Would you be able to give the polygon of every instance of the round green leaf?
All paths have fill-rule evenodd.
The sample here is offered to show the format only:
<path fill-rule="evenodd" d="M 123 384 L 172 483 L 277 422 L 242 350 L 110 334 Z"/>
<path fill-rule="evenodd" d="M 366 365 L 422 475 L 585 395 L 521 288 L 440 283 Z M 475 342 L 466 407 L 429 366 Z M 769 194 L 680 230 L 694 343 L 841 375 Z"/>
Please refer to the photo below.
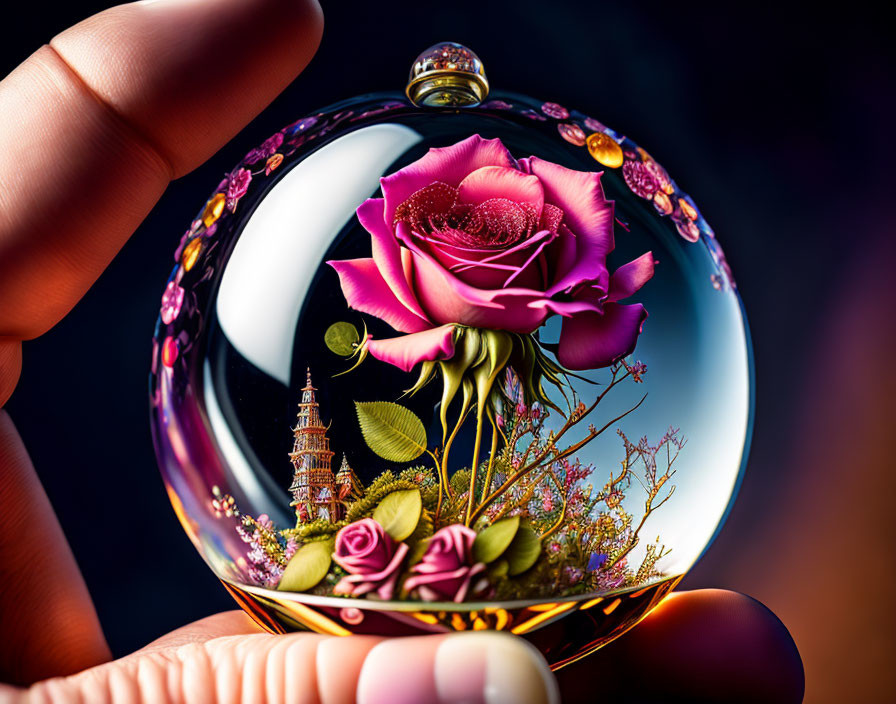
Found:
<path fill-rule="evenodd" d="M 390 402 L 355 402 L 361 432 L 365 441 L 372 451 L 384 459 L 395 462 L 410 462 L 417 458 L 426 450 L 427 442 L 425 429 L 422 422 L 413 412 L 398 404 Z"/>
<path fill-rule="evenodd" d="M 520 520 L 519 516 L 513 516 L 499 521 L 481 531 L 476 537 L 472 549 L 474 558 L 476 562 L 490 563 L 499 558 L 510 545 L 519 528 Z"/>
<path fill-rule="evenodd" d="M 373 517 L 395 541 L 401 542 L 410 536 L 415 530 L 420 519 L 422 508 L 422 499 L 419 489 L 395 491 L 387 495 L 379 504 L 373 513 Z"/>
<path fill-rule="evenodd" d="M 324 338 L 326 346 L 335 354 L 346 357 L 351 356 L 355 351 L 357 345 L 360 340 L 359 334 L 355 326 L 347 322 L 341 321 L 331 324 L 325 333 Z"/>
<path fill-rule="evenodd" d="M 322 541 L 307 543 L 298 549 L 287 564 L 277 589 L 283 591 L 305 592 L 315 586 L 328 574 L 331 564 L 334 541 L 332 539 Z"/>
<path fill-rule="evenodd" d="M 541 550 L 541 543 L 535 531 L 529 525 L 521 525 L 504 556 L 508 563 L 508 572 L 509 576 L 515 576 L 524 572 L 533 566 L 540 556 Z"/>

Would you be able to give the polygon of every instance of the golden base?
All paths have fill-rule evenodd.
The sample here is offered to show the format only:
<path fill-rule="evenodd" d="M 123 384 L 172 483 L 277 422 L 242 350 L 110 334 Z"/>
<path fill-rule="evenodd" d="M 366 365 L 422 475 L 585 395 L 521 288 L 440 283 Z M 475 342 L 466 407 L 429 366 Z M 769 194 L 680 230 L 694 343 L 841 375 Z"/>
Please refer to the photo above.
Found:
<path fill-rule="evenodd" d="M 228 591 L 245 611 L 263 628 L 273 633 L 309 631 L 333 635 L 362 635 L 405 636 L 487 629 L 503 630 L 526 638 L 540 650 L 554 671 L 587 656 L 629 630 L 648 614 L 683 578 L 678 576 L 640 588 L 610 593 L 604 596 L 552 602 L 500 602 L 463 605 L 429 604 L 414 602 L 393 602 L 395 609 L 382 602 L 314 596 L 237 585 L 223 581 Z"/>

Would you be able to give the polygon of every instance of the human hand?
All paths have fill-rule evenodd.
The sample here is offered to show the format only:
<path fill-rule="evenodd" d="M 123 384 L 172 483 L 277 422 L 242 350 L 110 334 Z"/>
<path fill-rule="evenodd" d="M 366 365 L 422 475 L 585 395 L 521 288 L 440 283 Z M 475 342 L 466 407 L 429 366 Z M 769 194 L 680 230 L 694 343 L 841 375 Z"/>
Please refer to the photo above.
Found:
<path fill-rule="evenodd" d="M 537 702 L 590 700 L 639 701 L 799 701 L 803 674 L 795 647 L 780 622 L 757 602 L 731 592 L 703 591 L 672 595 L 635 630 L 592 656 L 559 672 L 559 685 L 539 654 L 521 639 L 489 632 L 401 639 L 263 634 L 241 611 L 220 614 L 179 629 L 132 655 L 113 662 L 78 567 L 9 416 L 0 410 L 0 681 L 0 701 L 196 701 L 423 702 L 432 701 Z M 10 397 L 21 368 L 21 341 L 39 336 L 57 323 L 83 295 L 159 198 L 170 180 L 200 165 L 283 89 L 312 57 L 321 36 L 322 20 L 315 0 L 162 0 L 115 7 L 57 36 L 0 83 L 0 406 Z"/>

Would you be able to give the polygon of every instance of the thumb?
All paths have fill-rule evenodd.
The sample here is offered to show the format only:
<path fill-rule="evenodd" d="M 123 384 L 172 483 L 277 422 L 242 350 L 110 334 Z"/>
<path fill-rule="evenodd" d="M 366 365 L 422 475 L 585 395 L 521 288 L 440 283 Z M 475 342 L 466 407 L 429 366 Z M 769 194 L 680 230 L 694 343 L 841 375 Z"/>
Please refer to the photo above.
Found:
<path fill-rule="evenodd" d="M 471 632 L 455 634 L 389 639 L 370 637 L 337 637 L 308 634 L 273 635 L 262 633 L 219 636 L 203 641 L 189 637 L 173 639 L 176 645 L 148 648 L 120 660 L 71 676 L 37 683 L 28 690 L 0 689 L 0 702 L 15 704 L 28 701 L 156 702 L 160 704 L 189 703 L 294 702 L 329 704 L 477 703 L 488 704 L 553 704 L 560 701 L 557 684 L 546 662 L 529 642 L 497 632 Z"/>

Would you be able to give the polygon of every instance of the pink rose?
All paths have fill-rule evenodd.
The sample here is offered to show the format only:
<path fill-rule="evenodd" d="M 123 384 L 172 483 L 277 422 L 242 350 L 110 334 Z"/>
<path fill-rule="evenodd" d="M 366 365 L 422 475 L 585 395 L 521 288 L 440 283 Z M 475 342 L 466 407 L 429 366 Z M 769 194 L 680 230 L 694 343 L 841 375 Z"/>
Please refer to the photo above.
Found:
<path fill-rule="evenodd" d="M 173 280 L 168 282 L 162 297 L 161 302 L 160 316 L 163 323 L 168 324 L 172 323 L 180 313 L 184 299 L 185 290 L 181 287 Z"/>
<path fill-rule="evenodd" d="M 626 159 L 622 167 L 622 171 L 625 182 L 634 193 L 643 198 L 650 199 L 659 190 L 660 185 L 655 173 L 642 161 L 635 159 Z"/>
<path fill-rule="evenodd" d="M 380 180 L 384 198 L 367 199 L 357 210 L 359 221 L 371 235 L 372 258 L 328 262 L 336 271 L 349 306 L 384 320 L 405 336 L 387 340 L 368 340 L 371 355 L 408 371 L 420 361 L 450 358 L 454 351 L 453 330 L 455 324 L 527 334 L 537 330 L 551 314 L 564 316 L 557 357 L 566 368 L 587 369 L 605 366 L 632 352 L 647 314 L 642 304 L 623 305 L 617 302 L 632 295 L 653 275 L 654 261 L 650 251 L 609 275 L 605 260 L 613 248 L 614 205 L 606 200 L 600 183 L 601 173 L 576 171 L 533 157 L 515 160 L 498 139 L 485 140 L 475 135 L 452 146 L 428 151 L 421 159 Z"/>
<path fill-rule="evenodd" d="M 421 598 L 427 601 L 447 601 L 462 602 L 470 591 L 473 578 L 485 571 L 485 565 L 481 563 L 472 564 L 472 546 L 477 534 L 473 530 L 460 524 L 454 524 L 445 527 L 436 532 L 430 540 L 425 554 L 420 562 L 411 569 L 415 574 L 406 580 L 404 586 L 409 592 L 417 590 Z M 476 584 L 473 591 L 479 591 L 483 585 Z"/>
<path fill-rule="evenodd" d="M 252 174 L 248 169 L 240 168 L 231 175 L 227 186 L 226 197 L 226 203 L 229 210 L 234 211 L 239 201 L 248 190 L 252 178 Z"/>
<path fill-rule="evenodd" d="M 340 580 L 334 589 L 334 593 L 361 596 L 375 590 L 381 599 L 388 599 L 392 597 L 401 564 L 408 550 L 408 546 L 404 543 L 396 544 L 379 523 L 370 518 L 365 518 L 345 526 L 337 533 L 333 560 L 350 574 Z"/>
<path fill-rule="evenodd" d="M 280 131 L 266 140 L 258 147 L 252 150 L 245 156 L 244 161 L 248 164 L 254 164 L 273 155 L 280 147 L 284 141 L 284 136 Z"/>

